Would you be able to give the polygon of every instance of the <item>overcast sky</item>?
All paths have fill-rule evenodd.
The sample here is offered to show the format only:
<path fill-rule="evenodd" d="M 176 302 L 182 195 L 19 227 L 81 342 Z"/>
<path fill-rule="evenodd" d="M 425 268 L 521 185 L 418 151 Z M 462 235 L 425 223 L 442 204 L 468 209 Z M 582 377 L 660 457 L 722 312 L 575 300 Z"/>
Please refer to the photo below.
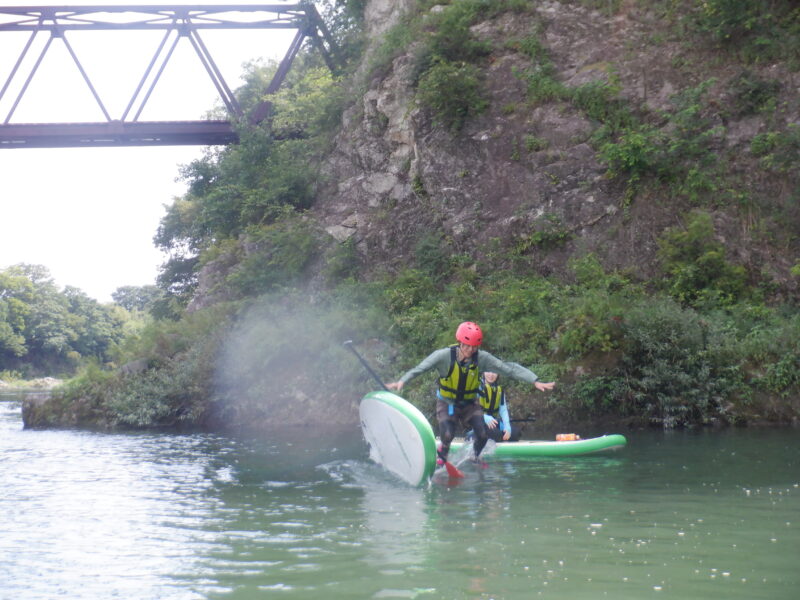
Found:
<path fill-rule="evenodd" d="M 165 209 L 186 187 L 177 181 L 179 167 L 202 155 L 203 147 L 120 148 L 0 149 L 0 269 L 22 262 L 47 266 L 59 287 L 75 286 L 103 303 L 111 300 L 111 293 L 120 286 L 153 284 L 163 257 L 151 242 Z M 119 119 L 164 33 L 118 32 L 69 32 L 68 38 L 113 119 Z M 11 123 L 105 121 L 62 42 L 55 40 L 12 118 Z M 188 120 L 202 118 L 207 110 L 220 103 L 218 94 L 187 39 L 182 39 L 139 120 Z M 201 36 L 230 88 L 241 86 L 242 63 L 257 58 L 282 58 L 295 32 L 278 30 L 201 32 Z M 0 90 L 4 85 L 28 36 L 0 32 Z M 169 4 L 169 2 L 104 0 L 75 2 L 70 5 L 100 5 Z M 11 87 L 0 101 L 0 123 L 5 121 L 17 94 Z M 22 0 L 0 0 L 0 6 L 65 6 L 65 2 L 33 2 Z M 251 0 L 181 1 L 174 4 L 259 4 Z"/>

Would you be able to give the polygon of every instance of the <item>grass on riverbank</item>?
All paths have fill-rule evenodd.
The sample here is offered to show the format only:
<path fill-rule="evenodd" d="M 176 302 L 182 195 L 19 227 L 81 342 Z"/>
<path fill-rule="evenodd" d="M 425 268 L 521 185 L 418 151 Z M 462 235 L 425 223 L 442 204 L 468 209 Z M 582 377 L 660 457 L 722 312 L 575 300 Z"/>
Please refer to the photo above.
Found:
<path fill-rule="evenodd" d="M 6 392 L 36 390 L 50 390 L 55 388 L 64 383 L 62 379 L 51 377 L 42 377 L 31 379 L 25 379 L 20 373 L 13 371 L 0 371 L 0 391 Z"/>

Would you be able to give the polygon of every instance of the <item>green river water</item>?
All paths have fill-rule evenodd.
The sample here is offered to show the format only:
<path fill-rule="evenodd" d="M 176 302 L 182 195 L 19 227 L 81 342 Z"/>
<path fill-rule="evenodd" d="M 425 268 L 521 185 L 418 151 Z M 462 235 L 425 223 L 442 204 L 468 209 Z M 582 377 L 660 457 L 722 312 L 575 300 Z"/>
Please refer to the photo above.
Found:
<path fill-rule="evenodd" d="M 610 454 L 564 459 L 490 460 L 488 468 L 469 472 L 461 485 L 434 484 L 417 489 L 398 482 L 369 460 L 359 430 L 335 437 L 244 439 L 207 434 L 102 434 L 77 431 L 35 431 L 22 429 L 19 398 L 0 398 L 0 600 L 103 599 L 371 599 L 376 598 L 469 599 L 643 599 L 797 599 L 800 591 L 800 429 L 751 429 L 686 432 L 626 432 L 628 447 Z"/>

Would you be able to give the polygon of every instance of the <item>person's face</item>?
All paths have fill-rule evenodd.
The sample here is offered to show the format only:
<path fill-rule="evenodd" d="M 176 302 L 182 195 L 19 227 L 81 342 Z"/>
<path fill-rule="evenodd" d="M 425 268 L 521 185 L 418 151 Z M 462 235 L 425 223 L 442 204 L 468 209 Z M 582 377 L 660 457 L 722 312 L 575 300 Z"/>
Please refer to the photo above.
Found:
<path fill-rule="evenodd" d="M 497 380 L 498 376 L 498 374 L 493 372 L 484 372 L 484 378 L 487 383 L 492 384 Z"/>
<path fill-rule="evenodd" d="M 479 346 L 472 346 L 464 343 L 460 343 L 460 350 L 464 358 L 468 358 L 472 356 L 477 350 Z"/>

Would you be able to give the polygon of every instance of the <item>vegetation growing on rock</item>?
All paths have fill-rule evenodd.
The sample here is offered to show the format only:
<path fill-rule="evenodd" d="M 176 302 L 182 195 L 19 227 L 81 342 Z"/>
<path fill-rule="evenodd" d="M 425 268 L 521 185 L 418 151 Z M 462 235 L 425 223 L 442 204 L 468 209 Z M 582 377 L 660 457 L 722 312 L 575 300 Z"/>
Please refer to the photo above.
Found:
<path fill-rule="evenodd" d="M 378 41 L 361 2 L 337 3 L 328 15 L 351 60 L 349 73 L 333 77 L 309 51 L 296 63 L 268 126 L 242 125 L 242 144 L 211 152 L 183 170 L 189 191 L 168 209 L 155 241 L 172 255 L 159 281 L 167 295 L 153 311 L 159 319 L 124 345 L 124 356 L 147 365 L 137 374 L 88 371 L 30 423 L 101 422 L 108 426 L 272 426 L 354 420 L 356 402 L 373 384 L 340 345 L 351 338 L 388 381 L 437 347 L 448 344 L 460 320 L 481 322 L 489 351 L 560 382 L 547 398 L 512 386 L 515 412 L 536 411 L 541 424 L 610 419 L 670 427 L 707 423 L 790 422 L 798 417 L 798 259 L 798 157 L 800 12 L 789 3 L 723 0 L 521 2 L 496 0 L 415 2 Z M 252 65 L 241 99 L 254 104 L 272 66 Z M 419 406 L 430 409 L 430 387 L 423 383 L 405 390 Z"/>

